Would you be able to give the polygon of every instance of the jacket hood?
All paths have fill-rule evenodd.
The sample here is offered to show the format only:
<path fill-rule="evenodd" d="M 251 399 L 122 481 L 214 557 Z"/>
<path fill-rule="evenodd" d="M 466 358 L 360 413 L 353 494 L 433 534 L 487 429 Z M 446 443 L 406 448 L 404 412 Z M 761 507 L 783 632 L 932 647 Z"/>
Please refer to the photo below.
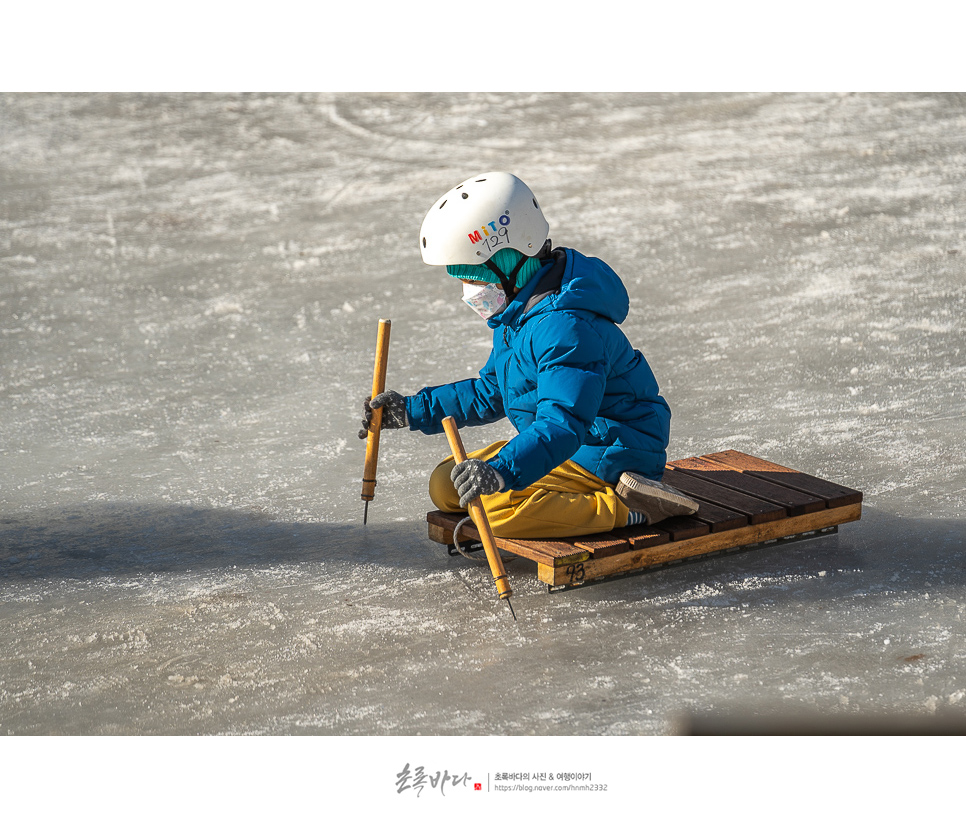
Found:
<path fill-rule="evenodd" d="M 622 280 L 605 262 L 597 258 L 585 256 L 573 249 L 557 248 L 551 253 L 552 261 L 542 268 L 519 293 L 503 312 L 490 318 L 487 322 L 492 329 L 501 325 L 520 324 L 534 315 L 551 310 L 583 310 L 605 317 L 620 325 L 629 313 L 629 297 Z"/>

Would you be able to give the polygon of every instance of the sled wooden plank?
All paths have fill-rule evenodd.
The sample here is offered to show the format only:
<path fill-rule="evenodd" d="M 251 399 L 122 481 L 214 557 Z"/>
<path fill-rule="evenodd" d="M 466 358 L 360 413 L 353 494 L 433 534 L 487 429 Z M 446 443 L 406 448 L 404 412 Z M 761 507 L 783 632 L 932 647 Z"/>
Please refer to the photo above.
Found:
<path fill-rule="evenodd" d="M 433 511 L 428 513 L 426 519 L 428 523 L 428 534 L 430 539 L 435 542 L 442 544 L 452 544 L 453 538 L 453 532 L 457 522 L 465 516 L 460 515 L 445 513 L 441 511 Z M 465 535 L 460 539 L 468 539 Z"/>
<path fill-rule="evenodd" d="M 632 548 L 640 549 L 669 542 L 671 536 L 665 531 L 642 525 L 595 536 L 574 537 L 557 540 L 527 540 L 496 538 L 498 548 L 512 554 L 525 556 L 535 561 L 551 564 L 571 564 L 578 561 L 626 552 Z M 455 526 L 466 516 L 435 511 L 427 514 L 430 540 L 450 546 Z M 480 541 L 478 529 L 471 523 L 467 523 L 460 530 L 460 541 Z"/>
<path fill-rule="evenodd" d="M 495 537 L 497 547 L 505 552 L 526 557 L 534 561 L 550 564 L 563 564 L 590 558 L 589 551 L 574 545 L 571 540 L 528 540 L 510 539 Z M 453 542 L 453 532 L 456 526 L 467 515 L 432 511 L 427 514 L 429 537 L 432 541 L 450 546 Z M 473 523 L 467 523 L 460 530 L 460 541 L 481 541 L 480 534 Z"/>
<path fill-rule="evenodd" d="M 587 560 L 579 565 L 579 574 L 564 566 L 538 565 L 538 578 L 550 586 L 571 586 L 617 574 L 726 550 L 736 547 L 760 544 L 790 536 L 822 530 L 861 518 L 861 504 L 853 504 L 804 515 L 790 516 L 774 521 L 708 535 L 680 542 L 675 542 L 598 559 Z"/>
<path fill-rule="evenodd" d="M 626 537 L 619 535 L 622 531 L 616 530 L 612 533 L 573 538 L 574 545 L 587 551 L 595 558 L 613 555 L 630 550 L 630 543 Z"/>
<path fill-rule="evenodd" d="M 708 524 L 697 519 L 695 515 L 691 516 L 670 518 L 656 524 L 653 528 L 667 533 L 673 541 L 680 541 L 705 535 L 711 531 Z"/>
<path fill-rule="evenodd" d="M 701 478 L 724 487 L 748 494 L 785 508 L 789 515 L 799 515 L 824 509 L 826 505 L 824 500 L 813 495 L 792 489 L 738 470 L 710 458 L 694 457 L 672 462 L 667 465 L 675 471 Z"/>
<path fill-rule="evenodd" d="M 784 508 L 772 503 L 710 482 L 669 468 L 664 474 L 663 482 L 678 489 L 701 502 L 707 502 L 745 515 L 749 523 L 758 524 L 775 521 L 788 515 Z M 701 519 L 700 510 L 696 515 Z"/>
<path fill-rule="evenodd" d="M 689 496 L 698 500 L 699 507 L 695 514 L 681 518 L 693 519 L 705 524 L 709 532 L 720 532 L 748 525 L 748 519 L 745 514 L 700 500 L 695 496 Z"/>
<path fill-rule="evenodd" d="M 600 558 L 625 552 L 632 549 L 641 549 L 669 542 L 671 538 L 667 533 L 645 525 L 636 525 L 631 527 L 615 530 L 610 533 L 587 537 L 577 537 L 572 540 L 575 546 L 585 549 L 590 553 L 593 558 Z"/>
<path fill-rule="evenodd" d="M 530 552 L 538 555 L 533 557 L 537 561 L 549 561 L 555 564 L 568 564 L 590 558 L 591 554 L 586 549 L 575 546 L 571 539 L 553 540 L 510 540 L 496 539 L 499 548 L 502 542 L 507 542 L 507 551 L 519 555 L 528 556 Z"/>
<path fill-rule="evenodd" d="M 668 532 L 652 527 L 644 525 L 626 528 L 624 532 L 631 550 L 644 549 L 669 542 L 671 538 Z"/>
<path fill-rule="evenodd" d="M 759 458 L 734 450 L 727 450 L 700 457 L 723 464 L 744 473 L 821 498 L 829 508 L 861 503 L 863 498 L 862 492 Z"/>

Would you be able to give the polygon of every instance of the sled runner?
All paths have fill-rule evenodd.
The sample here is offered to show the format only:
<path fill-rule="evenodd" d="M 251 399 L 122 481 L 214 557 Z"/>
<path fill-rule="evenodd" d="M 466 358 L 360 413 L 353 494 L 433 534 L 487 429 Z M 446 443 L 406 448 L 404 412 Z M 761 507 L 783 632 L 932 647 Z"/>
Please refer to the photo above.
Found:
<path fill-rule="evenodd" d="M 536 562 L 538 577 L 552 593 L 692 558 L 713 555 L 745 547 L 778 544 L 804 537 L 836 533 L 839 525 L 861 519 L 862 492 L 741 452 L 729 450 L 668 463 L 663 481 L 695 499 L 700 505 L 695 515 L 668 519 L 653 526 L 640 525 L 618 529 L 606 534 L 550 540 L 495 539 L 499 549 L 509 554 Z M 433 511 L 427 515 L 430 540 L 448 545 L 452 555 L 458 552 L 453 540 L 454 529 L 466 515 Z M 465 523 L 459 530 L 460 547 L 465 551 L 478 550 L 480 537 L 472 523 Z"/>

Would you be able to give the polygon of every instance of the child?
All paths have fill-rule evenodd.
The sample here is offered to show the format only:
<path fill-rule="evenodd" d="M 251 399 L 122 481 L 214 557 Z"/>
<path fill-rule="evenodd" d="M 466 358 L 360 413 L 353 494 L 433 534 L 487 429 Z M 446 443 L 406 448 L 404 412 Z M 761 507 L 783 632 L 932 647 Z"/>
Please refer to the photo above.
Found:
<path fill-rule="evenodd" d="M 383 408 L 382 428 L 408 428 L 430 434 L 441 432 L 443 417 L 452 416 L 460 427 L 482 425 L 507 417 L 519 434 L 469 454 L 466 462 L 455 466 L 452 456 L 441 463 L 430 477 L 430 498 L 441 511 L 460 512 L 472 498 L 480 497 L 495 535 L 510 538 L 553 538 L 605 532 L 618 528 L 696 512 L 697 503 L 662 483 L 671 414 L 643 354 L 633 349 L 618 325 L 628 315 L 629 297 L 619 277 L 602 261 L 571 249 L 550 247 L 549 226 L 531 190 L 513 174 L 492 172 L 467 180 L 442 196 L 428 213 L 419 232 L 422 258 L 429 265 L 445 265 L 448 273 L 462 283 L 463 299 L 493 328 L 493 349 L 478 377 L 427 388 L 408 398 L 389 390 L 366 402 L 361 438 L 366 436 L 373 408 Z"/>

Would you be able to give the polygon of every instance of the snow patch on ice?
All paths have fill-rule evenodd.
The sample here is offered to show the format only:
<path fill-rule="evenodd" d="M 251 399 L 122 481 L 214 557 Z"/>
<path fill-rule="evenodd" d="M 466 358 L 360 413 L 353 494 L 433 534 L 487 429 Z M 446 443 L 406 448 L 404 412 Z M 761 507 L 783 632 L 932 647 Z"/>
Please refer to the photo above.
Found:
<path fill-rule="evenodd" d="M 205 307 L 205 316 L 230 317 L 240 316 L 245 313 L 245 309 L 240 300 L 234 297 L 222 297 L 213 300 Z"/>

